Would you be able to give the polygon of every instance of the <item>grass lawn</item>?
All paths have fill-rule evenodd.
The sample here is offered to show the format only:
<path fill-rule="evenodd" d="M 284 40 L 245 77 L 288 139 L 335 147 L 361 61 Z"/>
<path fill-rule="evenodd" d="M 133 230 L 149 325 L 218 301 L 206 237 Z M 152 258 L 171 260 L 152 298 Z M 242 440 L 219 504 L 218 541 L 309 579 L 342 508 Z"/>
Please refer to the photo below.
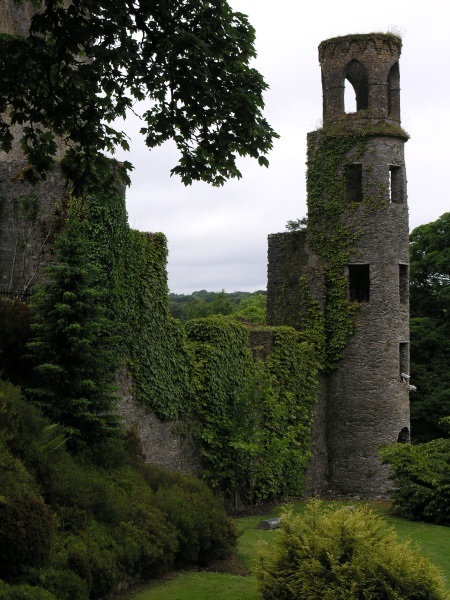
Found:
<path fill-rule="evenodd" d="M 123 596 L 123 600 L 258 600 L 255 578 L 251 573 L 260 542 L 274 543 L 277 534 L 275 530 L 269 531 L 256 529 L 259 523 L 265 517 L 259 515 L 235 519 L 242 534 L 238 542 L 237 555 L 238 562 L 250 573 L 246 576 L 233 574 L 204 571 L 196 571 L 180 572 L 162 582 L 156 582 L 144 591 L 131 592 Z M 398 519 L 388 514 L 388 502 L 373 502 L 368 505 L 381 514 L 389 524 L 393 526 L 401 539 L 408 538 L 439 567 L 447 577 L 447 584 L 450 591 L 450 527 L 446 527 Z M 294 510 L 300 512 L 304 510 L 305 502 L 299 502 L 294 505 Z M 281 509 L 276 507 L 267 517 L 278 516 Z"/>

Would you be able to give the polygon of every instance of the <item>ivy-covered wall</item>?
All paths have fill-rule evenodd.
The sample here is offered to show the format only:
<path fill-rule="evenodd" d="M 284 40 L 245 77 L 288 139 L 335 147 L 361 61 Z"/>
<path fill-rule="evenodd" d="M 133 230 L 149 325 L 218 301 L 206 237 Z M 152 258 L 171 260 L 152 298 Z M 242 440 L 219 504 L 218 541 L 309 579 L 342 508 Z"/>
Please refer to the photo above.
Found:
<path fill-rule="evenodd" d="M 186 328 L 168 312 L 167 245 L 164 234 L 139 232 L 128 227 L 124 190 L 119 187 L 100 197 L 77 199 L 70 196 L 61 185 L 55 187 L 61 198 L 52 198 L 51 205 L 42 198 L 46 188 L 38 188 L 33 205 L 40 216 L 42 204 L 48 208 L 48 218 L 55 232 L 63 232 L 68 211 L 76 215 L 80 233 L 88 242 L 90 260 L 98 267 L 96 287 L 107 292 L 104 298 L 109 318 L 115 324 L 111 344 L 121 366 L 117 375 L 118 408 L 127 428 L 140 435 L 147 461 L 170 468 L 198 473 L 228 497 L 253 502 L 302 493 L 305 486 L 305 471 L 309 457 L 311 423 L 317 387 L 317 356 L 311 345 L 291 327 L 250 329 L 238 322 L 218 317 L 188 322 Z M 11 210 L 16 199 L 6 194 L 5 210 Z M 36 282 L 42 281 L 44 262 L 37 269 Z M 18 216 L 34 225 L 34 213 Z M 35 251 L 38 241 L 30 241 L 27 256 Z"/>
<path fill-rule="evenodd" d="M 99 267 L 97 287 L 107 290 L 106 302 L 110 318 L 115 323 L 115 351 L 123 363 L 117 378 L 119 390 L 118 409 L 123 416 L 127 427 L 135 430 L 141 438 L 147 460 L 174 469 L 196 472 L 228 497 L 250 502 L 303 493 L 305 484 L 304 474 L 309 458 L 310 431 L 317 384 L 317 368 L 315 352 L 292 327 L 252 330 L 253 354 L 249 342 L 249 329 L 238 322 L 218 317 L 187 322 L 186 328 L 169 314 L 166 265 L 167 245 L 164 235 L 139 232 L 129 228 L 124 200 L 124 190 L 118 189 L 107 195 L 80 200 L 70 197 L 64 209 L 76 213 L 83 236 L 90 242 L 90 259 Z M 266 344 L 267 333 L 271 342 Z"/>
<path fill-rule="evenodd" d="M 82 206 L 82 217 L 86 234 L 92 242 L 92 258 L 101 269 L 103 280 L 99 283 L 110 291 L 109 301 L 111 316 L 117 324 L 118 332 L 123 340 L 123 346 L 119 350 L 126 358 L 133 380 L 133 397 L 137 403 L 148 408 L 162 420 L 173 420 L 189 412 L 189 388 L 191 361 L 182 324 L 170 316 L 168 305 L 168 292 L 166 267 L 167 257 L 167 244 L 165 236 L 160 233 L 152 234 L 129 229 L 123 193 L 119 190 L 108 197 L 92 198 Z"/>
<path fill-rule="evenodd" d="M 229 497 L 238 497 L 250 503 L 290 495 L 301 495 L 305 488 L 305 473 L 309 458 L 310 436 L 318 381 L 315 352 L 292 327 L 262 328 L 272 337 L 270 354 L 265 361 L 258 357 L 258 348 L 254 348 L 254 359 L 248 344 L 249 332 L 245 326 L 221 316 L 187 322 L 186 326 L 189 340 L 194 352 L 195 361 L 193 385 L 193 402 L 197 425 L 195 434 L 199 441 L 204 476 L 210 485 L 221 490 Z"/>

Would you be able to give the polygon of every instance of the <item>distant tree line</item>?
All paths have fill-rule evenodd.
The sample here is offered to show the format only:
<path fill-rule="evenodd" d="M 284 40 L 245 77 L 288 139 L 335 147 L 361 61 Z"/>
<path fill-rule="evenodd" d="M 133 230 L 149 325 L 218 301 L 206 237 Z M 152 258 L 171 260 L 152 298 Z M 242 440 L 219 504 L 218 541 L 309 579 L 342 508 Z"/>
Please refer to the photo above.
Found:
<path fill-rule="evenodd" d="M 237 291 L 231 293 L 227 293 L 223 290 L 219 292 L 209 292 L 205 290 L 195 291 L 191 294 L 181 294 L 169 293 L 169 309 L 173 317 L 179 319 L 183 322 L 197 318 L 202 318 L 213 315 L 235 315 L 256 324 L 265 324 L 266 316 L 266 290 L 259 290 L 253 293 Z"/>

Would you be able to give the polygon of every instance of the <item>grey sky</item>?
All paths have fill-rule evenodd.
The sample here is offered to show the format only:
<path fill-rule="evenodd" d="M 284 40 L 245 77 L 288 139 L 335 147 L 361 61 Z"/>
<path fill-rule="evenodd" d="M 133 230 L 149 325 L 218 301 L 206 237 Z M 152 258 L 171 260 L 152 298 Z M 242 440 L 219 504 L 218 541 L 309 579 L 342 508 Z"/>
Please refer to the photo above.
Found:
<path fill-rule="evenodd" d="M 450 87 L 448 75 L 450 68 L 450 3 L 446 0 L 379 0 L 373 3 L 363 3 L 359 0 L 304 2 L 296 0 L 228 0 L 234 10 L 247 14 L 256 31 L 258 57 L 254 65 L 264 76 L 270 87 L 266 95 L 265 117 L 280 135 L 269 158 L 271 165 L 267 171 L 250 159 L 241 161 L 242 180 L 231 181 L 218 190 L 200 182 L 185 189 L 179 179 L 170 177 L 169 169 L 177 163 L 177 155 L 170 143 L 149 153 L 138 133 L 140 125 L 136 118 L 127 119 L 126 128 L 132 140 L 132 151 L 127 157 L 135 166 L 131 187 L 126 194 L 130 225 L 140 230 L 165 232 L 169 245 L 169 288 L 175 293 L 190 293 L 195 290 L 255 291 L 266 287 L 267 234 L 284 231 L 287 220 L 306 216 L 305 174 L 306 134 L 320 126 L 322 114 L 321 80 L 316 48 L 322 40 L 345 34 L 392 31 L 403 36 L 403 49 L 400 61 L 402 124 L 412 137 L 406 146 L 406 160 L 411 228 L 436 219 L 450 208 L 448 188 L 450 127 Z"/>

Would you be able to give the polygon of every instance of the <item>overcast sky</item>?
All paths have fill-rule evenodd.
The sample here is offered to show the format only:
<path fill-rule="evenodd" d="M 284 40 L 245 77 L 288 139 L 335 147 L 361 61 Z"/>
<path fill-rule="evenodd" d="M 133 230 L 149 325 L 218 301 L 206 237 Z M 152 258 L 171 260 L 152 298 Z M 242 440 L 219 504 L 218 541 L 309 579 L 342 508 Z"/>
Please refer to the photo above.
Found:
<path fill-rule="evenodd" d="M 169 257 L 168 265 L 169 285 L 171 292 L 189 294 L 196 290 L 254 291 L 266 288 L 267 235 L 285 230 L 286 221 L 306 216 L 305 166 L 307 133 L 320 127 L 322 115 L 321 78 L 317 48 L 321 40 L 350 33 L 391 32 L 402 35 L 403 47 L 400 63 L 402 124 L 411 137 L 406 146 L 406 161 L 411 229 L 434 220 L 449 210 L 450 136 L 450 0 L 379 0 L 370 3 L 359 0 L 329 0 L 302 2 L 297 0 L 228 0 L 234 10 L 246 14 L 256 30 L 258 58 L 253 65 L 263 74 L 270 87 L 265 96 L 265 116 L 281 138 L 275 142 L 268 169 L 259 166 L 252 159 L 240 161 L 243 179 L 230 181 L 220 190 L 199 182 L 185 189 L 178 178 L 170 177 L 170 169 L 177 163 L 177 153 L 170 144 L 149 152 L 138 134 L 139 124 L 134 118 L 127 121 L 126 129 L 131 137 L 132 151 L 127 157 L 136 167 L 126 196 L 130 226 L 145 231 L 161 231 L 168 237 Z"/>

